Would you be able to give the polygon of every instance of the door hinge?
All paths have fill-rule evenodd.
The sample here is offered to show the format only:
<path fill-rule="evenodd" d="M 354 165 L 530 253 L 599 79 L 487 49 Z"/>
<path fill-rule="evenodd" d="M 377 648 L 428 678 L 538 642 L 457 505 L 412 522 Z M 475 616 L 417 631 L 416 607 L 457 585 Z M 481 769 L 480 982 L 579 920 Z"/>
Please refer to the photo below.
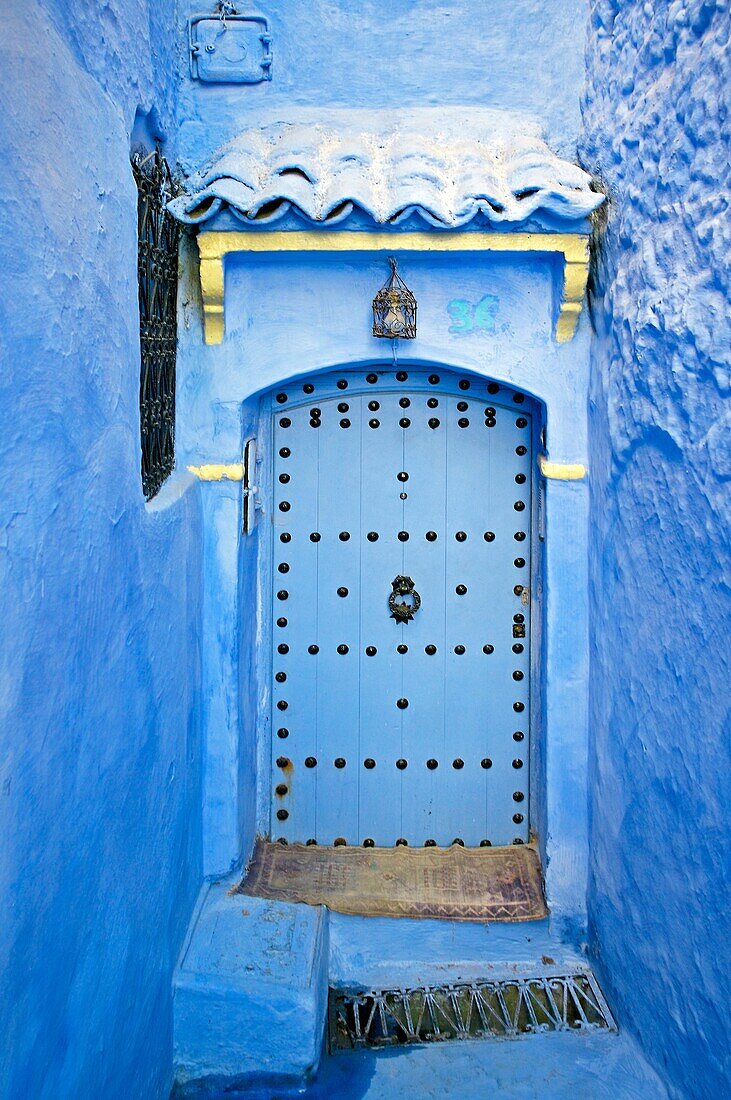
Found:
<path fill-rule="evenodd" d="M 243 515 L 242 532 L 246 536 L 252 533 L 256 524 L 256 511 L 261 506 L 258 495 L 260 489 L 256 483 L 257 446 L 255 438 L 251 438 L 245 443 L 244 450 L 242 489 L 243 494 L 242 517 Z"/>

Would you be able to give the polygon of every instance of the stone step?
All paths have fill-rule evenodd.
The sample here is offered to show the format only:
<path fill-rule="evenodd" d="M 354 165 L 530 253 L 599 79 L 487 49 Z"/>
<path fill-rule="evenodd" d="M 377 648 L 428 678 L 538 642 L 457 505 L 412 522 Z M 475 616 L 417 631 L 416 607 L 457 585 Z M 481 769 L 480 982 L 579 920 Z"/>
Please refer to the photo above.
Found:
<path fill-rule="evenodd" d="M 419 920 L 350 916 L 330 912 L 330 951 L 329 978 L 331 986 L 346 988 L 414 988 L 422 985 L 508 977 L 522 974 L 540 976 L 566 967 L 567 973 L 587 964 L 584 956 L 572 945 L 563 943 L 548 920 L 513 923 L 479 923 L 433 920 Z"/>
<path fill-rule="evenodd" d="M 327 1008 L 328 972 L 328 921 L 324 908 L 245 897 L 228 892 L 241 876 L 204 886 L 174 978 L 174 1053 L 176 1084 L 181 1094 L 204 1083 L 211 1088 L 262 1078 L 299 1082 L 316 1071 L 322 1050 Z"/>
<path fill-rule="evenodd" d="M 504 924 L 346 916 L 318 907 L 230 894 L 238 875 L 203 888 L 174 979 L 174 1010 L 176 1095 L 209 1095 L 237 1084 L 244 1090 L 254 1088 L 258 1080 L 296 1089 L 316 1074 L 323 1048 L 329 989 L 404 989 L 452 983 L 571 972 L 587 965 L 579 950 L 560 941 L 549 920 Z"/>

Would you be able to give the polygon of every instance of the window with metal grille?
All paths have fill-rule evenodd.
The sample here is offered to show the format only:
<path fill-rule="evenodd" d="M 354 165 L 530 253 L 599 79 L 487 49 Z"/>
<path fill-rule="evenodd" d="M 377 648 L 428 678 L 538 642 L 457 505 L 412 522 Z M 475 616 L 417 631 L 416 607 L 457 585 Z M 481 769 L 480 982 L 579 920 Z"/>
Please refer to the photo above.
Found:
<path fill-rule="evenodd" d="M 140 388 L 141 471 L 143 491 L 147 500 L 153 498 L 174 468 L 176 337 L 178 225 L 166 210 L 166 204 L 174 192 L 169 166 L 158 149 L 146 155 L 136 154 L 132 157 L 132 168 L 138 189 L 138 277 L 141 359 Z"/>

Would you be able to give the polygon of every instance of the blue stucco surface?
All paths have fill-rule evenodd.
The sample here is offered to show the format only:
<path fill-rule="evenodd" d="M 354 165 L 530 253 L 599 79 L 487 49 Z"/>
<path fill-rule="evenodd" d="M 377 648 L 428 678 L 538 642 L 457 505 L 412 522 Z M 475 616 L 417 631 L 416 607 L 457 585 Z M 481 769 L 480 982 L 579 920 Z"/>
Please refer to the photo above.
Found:
<path fill-rule="evenodd" d="M 548 919 L 516 923 L 480 923 L 400 918 L 360 917 L 331 912 L 329 918 L 330 961 L 329 978 L 331 986 L 350 988 L 406 988 L 506 978 L 519 973 L 535 975 L 563 969 L 569 972 L 587 964 L 581 952 L 561 942 Z"/>
<path fill-rule="evenodd" d="M 171 100 L 165 83 L 172 3 L 38 3 L 31 0 L 3 8 L 2 116 L 0 120 L 3 264 L 0 306 L 1 602 L 4 639 L 0 661 L 0 836 L 0 891 L 4 909 L 0 932 L 0 1095 L 7 1097 L 163 1097 L 171 1077 L 171 975 L 200 881 L 200 756 L 198 727 L 200 526 L 198 489 L 180 477 L 151 508 L 144 504 L 139 477 L 139 347 L 136 263 L 136 190 L 129 166 L 130 134 L 137 114 L 156 107 L 160 125 L 170 126 Z"/>
<path fill-rule="evenodd" d="M 729 775 L 729 643 L 731 624 L 729 529 L 731 465 L 729 403 L 731 228 L 727 179 L 731 149 L 730 14 L 726 0 L 676 0 L 647 4 L 602 0 L 592 5 L 583 145 L 584 164 L 603 178 L 612 195 L 593 305 L 597 333 L 592 364 L 589 444 L 593 471 L 591 517 L 591 867 L 589 900 L 593 947 L 606 987 L 621 1019 L 637 1033 L 653 1062 L 681 1097 L 727 1096 L 731 1090 L 726 983 L 731 965 L 728 872 L 731 865 Z"/>
<path fill-rule="evenodd" d="M 203 1083 L 211 1090 L 222 1084 L 251 1079 L 287 1079 L 293 1086 L 315 1073 L 320 1059 L 327 1013 L 329 917 L 325 907 L 273 901 L 232 893 L 239 875 L 204 886 L 174 980 L 175 1058 L 177 1084 L 197 1093 Z"/>
<path fill-rule="evenodd" d="M 554 1034 L 507 1042 L 497 1041 L 441 1043 L 405 1050 L 347 1053 L 324 1058 L 316 1081 L 303 1090 L 253 1083 L 247 1090 L 221 1092 L 213 1090 L 204 1094 L 208 1100 L 293 1100 L 393 1100 L 400 1096 L 418 1096 L 430 1100 L 482 1100 L 492 1096 L 508 1100 L 666 1100 L 667 1092 L 659 1076 L 644 1062 L 639 1048 L 629 1035 L 605 1035 Z"/>
<path fill-rule="evenodd" d="M 583 50 L 587 0 L 551 0 L 550 7 L 535 0 L 466 0 L 435 5 L 429 0 L 394 0 L 386 10 L 374 0 L 315 0 L 306 4 L 294 4 L 289 0 L 270 0 L 260 8 L 270 21 L 274 58 L 272 81 L 242 89 L 240 85 L 212 85 L 184 79 L 180 92 L 181 158 L 188 170 L 195 169 L 220 145 L 234 137 L 244 126 L 256 125 L 267 110 L 275 118 L 287 117 L 293 106 L 306 108 L 474 105 L 527 112 L 542 122 L 549 145 L 562 156 L 574 156 L 579 125 L 579 95 L 583 78 Z M 186 17 L 207 8 L 199 0 L 180 3 L 179 64 L 188 73 Z"/>

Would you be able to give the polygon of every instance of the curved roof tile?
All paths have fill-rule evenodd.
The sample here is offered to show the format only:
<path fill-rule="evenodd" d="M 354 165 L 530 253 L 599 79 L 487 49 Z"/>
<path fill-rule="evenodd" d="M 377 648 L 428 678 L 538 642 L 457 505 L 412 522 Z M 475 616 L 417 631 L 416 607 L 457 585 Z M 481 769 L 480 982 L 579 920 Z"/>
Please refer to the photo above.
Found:
<path fill-rule="evenodd" d="M 444 229 L 464 226 L 481 213 L 490 223 L 522 222 L 540 211 L 564 219 L 583 219 L 603 201 L 603 195 L 591 189 L 591 178 L 578 166 L 553 154 L 539 135 L 536 125 L 520 117 L 482 109 L 440 108 L 393 112 L 330 111 L 324 121 L 273 122 L 244 132 L 212 157 L 210 164 L 189 179 L 184 193 L 168 204 L 177 220 L 193 225 L 205 222 L 226 208 L 245 223 L 270 224 L 292 209 L 313 223 L 337 224 L 359 209 L 380 224 L 397 224 L 416 213 L 427 223 Z"/>

